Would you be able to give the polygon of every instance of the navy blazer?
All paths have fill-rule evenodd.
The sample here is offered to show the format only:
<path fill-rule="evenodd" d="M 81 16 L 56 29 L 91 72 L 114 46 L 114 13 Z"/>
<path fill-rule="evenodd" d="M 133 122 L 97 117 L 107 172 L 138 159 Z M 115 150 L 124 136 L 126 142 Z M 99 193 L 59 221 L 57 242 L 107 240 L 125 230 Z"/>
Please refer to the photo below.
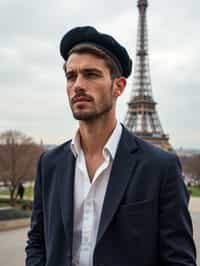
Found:
<path fill-rule="evenodd" d="M 196 253 L 193 238 L 192 222 L 188 209 L 188 194 L 181 176 L 180 164 L 176 156 L 155 147 L 130 133 L 127 129 L 123 128 L 122 134 L 113 165 L 104 201 L 93 259 L 93 266 L 196 266 Z M 73 194 L 75 159 L 71 151 L 70 141 L 43 154 L 39 160 L 36 181 L 31 224 L 26 249 L 26 266 L 71 266 L 72 258 L 73 224 Z"/>

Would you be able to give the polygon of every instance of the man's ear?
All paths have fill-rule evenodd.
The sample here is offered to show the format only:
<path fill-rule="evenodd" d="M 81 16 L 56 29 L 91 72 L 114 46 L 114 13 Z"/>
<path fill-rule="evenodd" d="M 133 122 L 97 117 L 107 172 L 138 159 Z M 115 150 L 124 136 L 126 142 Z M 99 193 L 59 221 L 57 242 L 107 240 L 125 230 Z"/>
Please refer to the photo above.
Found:
<path fill-rule="evenodd" d="M 122 94 L 125 88 L 127 83 L 126 78 L 122 77 L 119 77 L 115 79 L 115 86 L 114 95 L 118 97 Z"/>

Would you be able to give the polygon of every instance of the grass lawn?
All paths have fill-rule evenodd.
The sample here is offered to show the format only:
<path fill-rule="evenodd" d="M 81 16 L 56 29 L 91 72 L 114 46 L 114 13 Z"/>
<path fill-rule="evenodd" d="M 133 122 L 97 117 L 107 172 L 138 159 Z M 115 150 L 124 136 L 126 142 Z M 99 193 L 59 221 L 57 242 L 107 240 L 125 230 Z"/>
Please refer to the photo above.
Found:
<path fill-rule="evenodd" d="M 190 190 L 191 196 L 196 197 L 200 197 L 200 187 L 188 187 L 189 192 Z"/>
<path fill-rule="evenodd" d="M 33 197 L 33 187 L 31 186 L 27 187 L 25 187 L 25 191 L 24 196 L 25 198 L 29 198 L 32 199 Z M 4 190 L 0 191 L 0 197 L 2 196 L 6 197 L 4 196 L 10 197 L 10 194 L 7 188 Z"/>
<path fill-rule="evenodd" d="M 0 191 L 0 196 L 9 196 L 9 193 L 7 189 L 6 190 Z"/>
<path fill-rule="evenodd" d="M 33 198 L 33 187 L 31 186 L 27 187 L 25 187 L 25 189 L 24 198 L 22 202 L 18 198 L 16 206 L 17 208 L 19 204 L 19 206 L 20 208 L 20 205 L 26 203 L 24 204 L 29 204 L 29 203 Z M 10 193 L 9 193 L 8 189 L 4 189 L 6 190 L 0 191 L 0 207 L 6 207 L 10 206 L 10 200 L 9 202 L 10 197 Z"/>
<path fill-rule="evenodd" d="M 24 196 L 28 198 L 33 198 L 33 187 L 31 186 L 27 187 L 25 187 L 25 192 Z"/>

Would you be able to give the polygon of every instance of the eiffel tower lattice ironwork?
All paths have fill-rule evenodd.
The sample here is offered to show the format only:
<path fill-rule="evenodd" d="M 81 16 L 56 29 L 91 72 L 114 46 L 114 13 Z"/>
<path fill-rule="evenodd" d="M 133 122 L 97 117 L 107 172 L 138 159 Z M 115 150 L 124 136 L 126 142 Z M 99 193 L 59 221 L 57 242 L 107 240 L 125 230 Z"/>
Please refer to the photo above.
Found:
<path fill-rule="evenodd" d="M 164 132 L 160 122 L 158 114 L 156 110 L 156 103 L 153 98 L 150 72 L 148 50 L 148 43 L 147 24 L 146 13 L 148 5 L 148 0 L 140 0 L 136 3 L 139 10 L 139 19 L 137 37 L 136 60 L 134 74 L 133 91 L 132 91 L 130 100 L 128 103 L 128 110 L 126 114 L 124 123 L 126 127 L 136 135 L 141 137 L 145 140 L 150 142 L 168 151 L 172 151 L 172 147 L 169 143 L 169 138 Z"/>

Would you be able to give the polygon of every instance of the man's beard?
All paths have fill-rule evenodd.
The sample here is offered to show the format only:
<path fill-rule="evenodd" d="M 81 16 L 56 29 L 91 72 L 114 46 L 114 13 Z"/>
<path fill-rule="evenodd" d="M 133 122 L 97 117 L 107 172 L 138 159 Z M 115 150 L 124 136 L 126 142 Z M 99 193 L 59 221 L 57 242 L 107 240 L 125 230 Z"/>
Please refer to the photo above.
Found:
<path fill-rule="evenodd" d="M 73 107 L 74 102 L 75 102 L 77 97 L 83 97 L 90 102 L 94 102 L 94 99 L 90 96 L 89 96 L 82 92 L 83 93 L 79 93 L 72 98 L 71 103 L 71 108 L 73 115 L 73 116 L 76 120 L 83 121 L 92 122 L 108 113 L 109 113 L 113 106 L 112 100 L 112 96 L 106 98 L 106 101 L 100 103 L 100 107 L 99 110 L 95 108 L 95 105 L 93 110 L 84 112 L 85 111 L 79 110 L 81 111 L 75 111 Z M 113 83 L 110 89 L 112 92 L 113 85 Z M 104 97 L 103 99 L 105 99 Z"/>
<path fill-rule="evenodd" d="M 113 105 L 112 106 L 112 102 L 109 104 L 103 105 L 101 109 L 102 110 L 96 111 L 98 110 L 87 111 L 89 112 L 79 111 L 73 111 L 72 109 L 73 115 L 73 116 L 76 120 L 83 121 L 91 122 L 94 121 L 103 116 L 111 110 Z"/>

